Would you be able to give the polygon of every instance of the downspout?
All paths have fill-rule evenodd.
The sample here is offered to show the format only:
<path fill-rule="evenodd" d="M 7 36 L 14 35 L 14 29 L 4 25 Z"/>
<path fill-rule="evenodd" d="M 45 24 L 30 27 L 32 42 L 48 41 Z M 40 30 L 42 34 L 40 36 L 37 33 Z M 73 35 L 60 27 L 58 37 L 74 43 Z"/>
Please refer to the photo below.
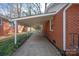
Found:
<path fill-rule="evenodd" d="M 63 50 L 66 51 L 66 13 L 67 9 L 73 4 L 70 4 L 64 9 L 63 14 Z"/>

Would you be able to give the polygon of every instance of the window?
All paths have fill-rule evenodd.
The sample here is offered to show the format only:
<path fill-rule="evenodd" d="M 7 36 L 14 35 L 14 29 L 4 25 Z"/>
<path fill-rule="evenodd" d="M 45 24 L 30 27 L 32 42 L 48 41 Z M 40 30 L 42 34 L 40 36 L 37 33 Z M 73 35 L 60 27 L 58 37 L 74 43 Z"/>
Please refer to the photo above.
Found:
<path fill-rule="evenodd" d="M 53 21 L 54 20 L 50 19 L 50 31 L 53 31 Z"/>
<path fill-rule="evenodd" d="M 2 25 L 2 19 L 0 19 L 0 25 Z"/>

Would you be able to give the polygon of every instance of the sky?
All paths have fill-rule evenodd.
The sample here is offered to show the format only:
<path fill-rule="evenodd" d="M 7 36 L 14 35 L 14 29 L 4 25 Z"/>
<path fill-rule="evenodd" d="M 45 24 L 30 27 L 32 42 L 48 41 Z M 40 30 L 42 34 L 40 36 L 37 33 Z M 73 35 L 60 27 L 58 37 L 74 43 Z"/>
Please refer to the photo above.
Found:
<path fill-rule="evenodd" d="M 42 8 L 41 9 L 42 12 L 46 11 L 45 10 L 45 4 L 43 3 L 41 3 Z"/>

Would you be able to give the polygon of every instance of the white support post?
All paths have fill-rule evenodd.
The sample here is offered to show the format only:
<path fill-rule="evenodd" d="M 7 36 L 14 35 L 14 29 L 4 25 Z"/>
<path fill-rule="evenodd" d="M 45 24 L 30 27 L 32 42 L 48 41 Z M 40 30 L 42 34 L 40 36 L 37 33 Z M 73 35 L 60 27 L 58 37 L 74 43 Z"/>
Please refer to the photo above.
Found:
<path fill-rule="evenodd" d="M 15 39 L 14 40 L 15 46 L 17 43 L 17 21 L 16 20 L 14 21 L 15 27 L 15 35 L 14 33 Z"/>

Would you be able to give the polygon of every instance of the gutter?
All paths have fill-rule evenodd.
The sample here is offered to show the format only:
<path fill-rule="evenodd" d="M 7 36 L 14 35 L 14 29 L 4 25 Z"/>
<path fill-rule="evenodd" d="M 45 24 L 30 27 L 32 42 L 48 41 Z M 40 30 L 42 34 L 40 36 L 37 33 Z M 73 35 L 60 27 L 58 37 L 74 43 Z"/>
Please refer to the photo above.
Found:
<path fill-rule="evenodd" d="M 66 51 L 66 13 L 67 9 L 73 4 L 70 4 L 64 9 L 63 14 L 63 50 Z"/>

